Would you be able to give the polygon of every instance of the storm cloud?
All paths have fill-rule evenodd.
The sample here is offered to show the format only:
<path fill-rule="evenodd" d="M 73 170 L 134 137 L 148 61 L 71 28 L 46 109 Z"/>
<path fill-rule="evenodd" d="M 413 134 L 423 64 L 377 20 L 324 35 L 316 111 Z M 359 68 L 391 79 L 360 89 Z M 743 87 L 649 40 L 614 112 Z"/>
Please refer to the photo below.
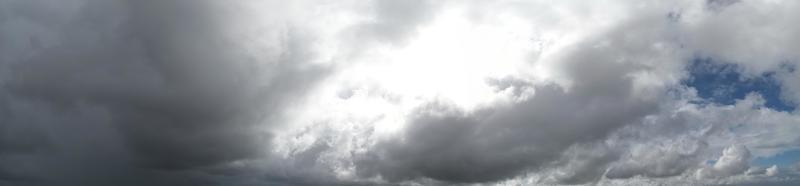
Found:
<path fill-rule="evenodd" d="M 236 6 L 210 1 L 83 1 L 69 2 L 11 1 L 3 2 L 7 15 L 3 25 L 5 38 L 12 41 L 19 40 L 20 44 L 5 44 L 4 48 L 26 47 L 27 56 L 8 50 L 6 54 L 17 58 L 4 60 L 2 100 L 3 129 L 2 168 L 11 177 L 37 184 L 41 181 L 45 184 L 109 184 L 134 179 L 130 184 L 159 183 L 161 178 L 186 177 L 185 173 L 167 173 L 162 177 L 158 171 L 177 171 L 192 170 L 265 155 L 264 145 L 272 138 L 268 127 L 280 124 L 279 119 L 284 106 L 298 99 L 326 74 L 326 67 L 309 63 L 314 54 L 307 45 L 310 39 L 281 25 L 263 28 L 276 33 L 269 43 L 278 47 L 264 53 L 254 53 L 241 41 L 250 39 L 245 30 L 225 30 L 235 25 L 227 19 L 253 15 L 238 15 Z M 26 26 L 32 29 L 15 32 L 14 28 Z M 62 10 L 56 6 L 74 7 L 70 10 Z"/>

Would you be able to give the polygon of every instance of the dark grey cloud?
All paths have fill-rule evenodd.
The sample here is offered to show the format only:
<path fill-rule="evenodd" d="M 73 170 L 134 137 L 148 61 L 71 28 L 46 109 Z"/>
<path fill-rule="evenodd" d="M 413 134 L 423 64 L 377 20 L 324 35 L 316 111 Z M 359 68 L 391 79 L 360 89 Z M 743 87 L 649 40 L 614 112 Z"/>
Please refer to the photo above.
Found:
<path fill-rule="evenodd" d="M 2 1 L 3 17 L 0 23 L 5 28 L 3 38 L 16 42 L 2 45 L 3 53 L 0 101 L 0 178 L 13 184 L 104 185 L 112 184 L 151 185 L 203 185 L 214 184 L 214 176 L 207 176 L 200 170 L 234 161 L 265 157 L 271 139 L 270 126 L 280 125 L 283 106 L 297 100 L 326 74 L 326 68 L 309 62 L 315 56 L 309 47 L 311 38 L 284 25 L 264 29 L 286 33 L 273 40 L 279 47 L 276 57 L 247 53 L 246 43 L 252 38 L 227 30 L 233 20 L 247 15 L 237 14 L 237 6 L 213 1 L 88 1 L 56 2 L 42 1 Z"/>
<path fill-rule="evenodd" d="M 607 145 L 602 143 L 582 143 L 577 145 L 572 146 L 564 152 L 561 158 L 557 161 L 553 163 L 552 167 L 557 167 L 560 169 L 551 175 L 553 180 L 558 183 L 571 185 L 575 184 L 596 183 L 603 178 L 603 175 L 606 174 L 609 164 L 619 160 L 620 158 L 620 150 L 614 149 Z"/>

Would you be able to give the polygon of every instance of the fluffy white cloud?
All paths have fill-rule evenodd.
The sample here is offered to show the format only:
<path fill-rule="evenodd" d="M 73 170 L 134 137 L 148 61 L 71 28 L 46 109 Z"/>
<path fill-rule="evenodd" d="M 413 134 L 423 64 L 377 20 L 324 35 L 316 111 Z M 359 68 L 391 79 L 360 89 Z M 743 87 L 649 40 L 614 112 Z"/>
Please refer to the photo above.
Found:
<path fill-rule="evenodd" d="M 768 176 L 775 176 L 779 174 L 779 170 L 777 166 L 778 165 L 774 165 L 766 169 L 766 173 L 764 173 Z"/>
<path fill-rule="evenodd" d="M 712 166 L 704 167 L 700 169 L 695 173 L 698 178 L 715 178 L 726 177 L 738 174 L 744 173 L 749 167 L 749 163 L 751 156 L 749 150 L 745 147 L 741 145 L 734 145 L 724 149 L 722 156 L 721 155 Z"/>

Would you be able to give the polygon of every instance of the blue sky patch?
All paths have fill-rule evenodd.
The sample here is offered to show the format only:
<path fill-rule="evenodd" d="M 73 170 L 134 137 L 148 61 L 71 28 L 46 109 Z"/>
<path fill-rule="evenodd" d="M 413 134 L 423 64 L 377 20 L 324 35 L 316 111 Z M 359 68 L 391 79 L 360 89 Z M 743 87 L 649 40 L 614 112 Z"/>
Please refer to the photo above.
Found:
<path fill-rule="evenodd" d="M 766 101 L 765 106 L 774 110 L 783 111 L 793 111 L 796 107 L 783 101 L 780 96 L 781 90 L 780 84 L 776 81 L 774 72 L 765 73 L 755 77 L 747 77 L 740 74 L 741 68 L 735 64 L 715 62 L 712 58 L 695 58 L 687 68 L 689 72 L 690 77 L 682 83 L 693 88 L 697 91 L 699 97 L 711 103 L 726 105 L 732 105 L 737 100 L 745 98 L 747 94 L 754 92 L 760 94 Z"/>
<path fill-rule="evenodd" d="M 793 165 L 795 162 L 799 162 L 800 160 L 800 149 L 795 149 L 797 150 L 791 150 L 783 152 L 771 157 L 764 157 L 756 158 L 753 162 L 754 164 L 759 166 L 766 167 L 773 165 L 776 165 L 780 167 L 785 167 Z"/>

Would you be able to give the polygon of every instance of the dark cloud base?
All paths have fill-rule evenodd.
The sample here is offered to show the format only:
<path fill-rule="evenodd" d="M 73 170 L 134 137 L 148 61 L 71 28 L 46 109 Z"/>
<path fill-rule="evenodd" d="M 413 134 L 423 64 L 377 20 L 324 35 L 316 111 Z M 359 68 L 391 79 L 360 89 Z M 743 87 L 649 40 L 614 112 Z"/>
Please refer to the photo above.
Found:
<path fill-rule="evenodd" d="M 239 39 L 224 30 L 234 9 L 213 1 L 93 1 L 82 2 L 0 1 L 4 13 L 3 26 L 32 25 L 54 35 L 51 39 L 32 30 L 17 36 L 27 38 L 32 55 L 1 62 L 8 73 L 3 76 L 0 100 L 0 178 L 15 185 L 207 185 L 217 182 L 205 169 L 239 160 L 265 157 L 264 145 L 268 145 L 272 135 L 267 130 L 280 115 L 282 106 L 299 97 L 327 72 L 324 68 L 306 64 L 308 50 L 301 35 L 289 34 L 277 42 L 283 43 L 282 55 L 274 59 L 243 54 Z M 76 7 L 73 11 L 61 12 L 56 6 L 60 4 Z M 53 42 L 44 48 L 42 42 Z M 6 48 L 17 45 L 2 45 Z"/>

